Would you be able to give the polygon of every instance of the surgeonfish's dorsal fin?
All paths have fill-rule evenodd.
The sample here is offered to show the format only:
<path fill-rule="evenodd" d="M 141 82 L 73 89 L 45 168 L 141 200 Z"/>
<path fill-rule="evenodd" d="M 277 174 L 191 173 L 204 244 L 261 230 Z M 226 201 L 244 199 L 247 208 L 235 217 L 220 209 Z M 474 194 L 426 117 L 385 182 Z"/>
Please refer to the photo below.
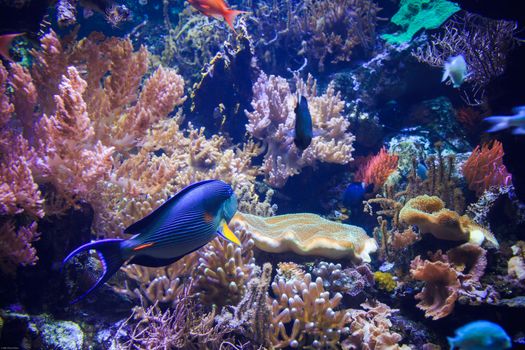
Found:
<path fill-rule="evenodd" d="M 447 81 L 446 80 L 449 76 L 449 66 L 446 62 L 445 65 L 445 67 L 443 73 L 442 79 L 441 82 Z"/>
<path fill-rule="evenodd" d="M 124 233 L 129 234 L 135 234 L 140 233 L 145 226 L 148 226 L 157 219 L 159 215 L 172 205 L 183 195 L 195 188 L 210 182 L 217 181 L 212 179 L 213 180 L 206 180 L 194 183 L 186 187 L 177 193 L 152 212 L 145 217 L 127 227 L 124 231 Z"/>

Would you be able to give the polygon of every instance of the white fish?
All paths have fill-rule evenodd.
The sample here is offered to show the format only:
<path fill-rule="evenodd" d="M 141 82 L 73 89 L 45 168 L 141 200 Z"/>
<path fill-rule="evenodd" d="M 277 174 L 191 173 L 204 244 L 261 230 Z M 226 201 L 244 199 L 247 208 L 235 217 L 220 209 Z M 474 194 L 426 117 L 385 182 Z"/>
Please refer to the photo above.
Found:
<path fill-rule="evenodd" d="M 519 106 L 512 109 L 514 115 L 510 116 L 493 116 L 483 119 L 488 122 L 493 124 L 491 128 L 486 131 L 489 132 L 494 132 L 506 129 L 508 128 L 515 127 L 512 133 L 520 135 L 525 135 L 525 106 Z"/>
<path fill-rule="evenodd" d="M 464 81 L 468 75 L 466 61 L 462 55 L 457 55 L 459 56 L 454 56 L 450 57 L 444 65 L 444 71 L 442 79 L 443 83 L 448 77 L 452 83 L 454 88 L 459 88 Z"/>

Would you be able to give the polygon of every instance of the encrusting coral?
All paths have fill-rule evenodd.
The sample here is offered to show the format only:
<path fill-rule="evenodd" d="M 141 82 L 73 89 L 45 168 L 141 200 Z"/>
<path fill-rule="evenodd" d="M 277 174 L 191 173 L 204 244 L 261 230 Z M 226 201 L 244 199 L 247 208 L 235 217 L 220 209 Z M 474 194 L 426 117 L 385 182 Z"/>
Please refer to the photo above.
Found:
<path fill-rule="evenodd" d="M 455 212 L 445 208 L 444 202 L 436 196 L 431 196 L 423 195 L 409 200 L 401 210 L 399 214 L 400 222 L 410 225 L 416 225 L 422 233 L 430 233 L 440 239 L 456 241 L 467 241 L 475 243 L 479 245 L 486 239 L 492 245 L 498 249 L 499 245 L 497 241 L 490 231 L 476 224 L 466 215 L 461 216 Z"/>
<path fill-rule="evenodd" d="M 232 221 L 235 225 L 239 225 L 251 234 L 257 248 L 268 252 L 277 253 L 290 251 L 302 255 L 313 255 L 322 256 L 334 259 L 347 258 L 360 262 L 371 262 L 370 254 L 376 251 L 377 245 L 374 239 L 368 236 L 362 228 L 330 221 L 314 214 L 292 214 L 267 217 L 261 217 L 237 212 Z"/>
<path fill-rule="evenodd" d="M 245 111 L 248 118 L 247 131 L 255 138 L 263 141 L 266 148 L 262 169 L 266 177 L 266 181 L 273 187 L 283 187 L 289 177 L 298 174 L 303 167 L 316 165 L 316 161 L 341 164 L 346 164 L 352 160 L 352 156 L 354 136 L 347 132 L 349 123 L 342 114 L 344 107 L 344 102 L 335 90 L 333 85 L 329 85 L 325 93 L 318 97 L 316 82 L 310 74 L 306 82 L 298 81 L 297 90 L 307 98 L 314 130 L 320 135 L 313 137 L 311 144 L 302 152 L 296 147 L 293 141 L 295 118 L 294 110 L 297 103 L 296 95 L 292 93 L 289 83 L 283 77 L 271 76 L 262 73 L 253 87 L 254 98 L 252 102 L 253 112 Z"/>

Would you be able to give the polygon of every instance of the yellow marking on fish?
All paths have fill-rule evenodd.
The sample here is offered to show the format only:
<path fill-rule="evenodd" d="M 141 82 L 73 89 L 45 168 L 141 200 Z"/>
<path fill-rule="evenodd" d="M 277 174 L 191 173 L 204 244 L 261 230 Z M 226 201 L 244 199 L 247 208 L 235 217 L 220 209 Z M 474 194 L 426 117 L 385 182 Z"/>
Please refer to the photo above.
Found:
<path fill-rule="evenodd" d="M 241 246 L 241 243 L 239 239 L 231 230 L 226 223 L 223 223 L 222 229 L 222 233 L 225 238 L 235 244 L 239 246 Z"/>
<path fill-rule="evenodd" d="M 155 244 L 152 242 L 148 242 L 150 243 L 145 243 L 133 248 L 133 251 L 138 251 L 151 246 Z"/>

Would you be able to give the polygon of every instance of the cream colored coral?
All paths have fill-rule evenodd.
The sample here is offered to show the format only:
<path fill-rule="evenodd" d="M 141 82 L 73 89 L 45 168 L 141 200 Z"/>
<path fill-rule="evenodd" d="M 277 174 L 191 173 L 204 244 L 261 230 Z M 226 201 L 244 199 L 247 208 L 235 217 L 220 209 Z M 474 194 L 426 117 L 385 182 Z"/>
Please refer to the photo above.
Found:
<path fill-rule="evenodd" d="M 251 233 L 257 247 L 262 250 L 273 253 L 278 253 L 290 251 L 302 255 L 316 255 L 334 259 L 349 258 L 358 261 L 371 262 L 370 253 L 377 251 L 377 245 L 374 239 L 368 236 L 362 228 L 330 221 L 314 214 L 293 214 L 268 217 L 262 217 L 238 212 L 231 221 L 237 223 L 245 227 L 247 231 Z"/>
<path fill-rule="evenodd" d="M 424 195 L 410 199 L 401 210 L 399 214 L 399 218 L 400 222 L 410 225 L 416 225 L 422 233 L 430 233 L 439 239 L 457 241 L 467 241 L 479 245 L 486 239 L 491 244 L 497 248 L 499 245 L 495 237 L 486 229 L 476 224 L 466 215 L 461 216 L 454 211 L 445 208 L 445 204 L 439 197 L 433 196 Z"/>

